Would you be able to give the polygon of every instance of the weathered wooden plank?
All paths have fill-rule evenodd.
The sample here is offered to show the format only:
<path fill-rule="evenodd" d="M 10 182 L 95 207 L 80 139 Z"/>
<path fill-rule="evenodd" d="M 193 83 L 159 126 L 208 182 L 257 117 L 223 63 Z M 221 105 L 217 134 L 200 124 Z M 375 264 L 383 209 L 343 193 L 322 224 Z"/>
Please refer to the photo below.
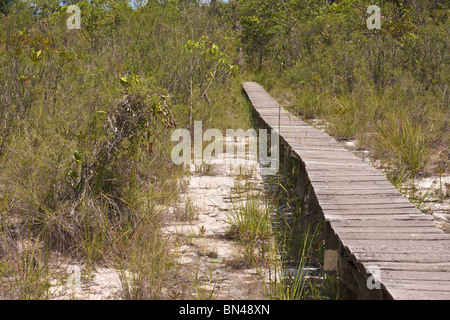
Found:
<path fill-rule="evenodd" d="M 399 239 L 395 240 L 377 239 L 347 239 L 343 240 L 345 247 L 352 246 L 370 247 L 371 246 L 384 247 L 388 248 L 389 247 L 402 247 L 414 245 L 425 248 L 426 247 L 439 245 L 440 247 L 444 247 L 448 248 L 449 244 L 447 240 L 438 240 L 432 239 L 434 240 L 418 239 Z"/>
<path fill-rule="evenodd" d="M 440 292 L 450 292 L 450 281 L 441 280 L 443 281 L 435 280 L 404 280 L 400 279 L 400 280 L 389 278 L 384 278 L 382 282 L 386 287 L 394 289 L 402 289 L 423 291 Z"/>
<path fill-rule="evenodd" d="M 297 151 L 301 152 L 302 153 L 305 151 L 325 151 L 329 150 L 331 152 L 341 152 L 342 150 L 341 146 L 335 147 L 316 146 L 307 146 L 309 147 L 301 146 L 297 146 Z"/>
<path fill-rule="evenodd" d="M 330 213 L 331 210 L 327 210 L 326 218 L 330 221 L 346 221 L 359 220 L 363 221 L 368 220 L 380 220 L 383 222 L 389 219 L 399 221 L 430 221 L 434 223 L 435 220 L 431 217 L 424 214 L 413 218 L 409 214 L 405 214 L 400 211 L 395 212 L 391 211 L 385 214 L 378 214 L 375 209 L 374 212 L 358 211 L 359 212 L 351 211 L 345 211 L 334 213 L 336 212 Z"/>
<path fill-rule="evenodd" d="M 426 233 L 428 234 L 432 233 L 437 234 L 442 234 L 443 232 L 434 226 L 414 226 L 416 227 L 407 226 L 403 227 L 399 226 L 369 226 L 334 226 L 335 231 L 339 234 L 341 233 L 376 233 L 380 235 L 386 233 L 395 233 L 418 234 Z"/>
<path fill-rule="evenodd" d="M 360 240 L 420 240 L 442 240 L 449 241 L 448 234 L 442 233 L 361 233 L 347 232 L 341 231 L 338 235 L 342 242 L 345 244 L 347 240 L 357 239 Z"/>
<path fill-rule="evenodd" d="M 397 190 L 391 186 L 385 185 L 380 185 L 369 183 L 363 185 L 346 183 L 340 183 L 335 185 L 327 184 L 319 184 L 314 184 L 314 189 L 317 193 L 318 190 L 338 193 L 343 192 L 355 192 L 360 191 L 365 193 L 373 191 L 373 192 L 394 193 L 398 194 Z"/>
<path fill-rule="evenodd" d="M 362 163 L 358 157 L 350 155 L 344 153 L 336 152 L 332 152 L 324 154 L 321 154 L 321 152 L 317 152 L 315 153 L 311 153 L 303 155 L 302 154 L 301 160 L 302 158 L 303 162 L 308 163 L 319 161 L 324 161 L 335 160 L 337 164 L 344 161 L 353 162 L 355 163 L 353 164 L 360 164 Z"/>
<path fill-rule="evenodd" d="M 401 245 L 399 244 L 385 244 L 381 241 L 368 245 L 363 245 L 358 241 L 352 241 L 348 240 L 350 241 L 346 241 L 346 246 L 353 254 L 360 253 L 364 253 L 369 252 L 372 254 L 382 253 L 383 254 L 404 254 L 405 252 L 409 254 L 417 254 L 426 255 L 430 252 L 433 252 L 433 254 L 445 254 L 450 252 L 448 246 L 443 246 L 441 242 L 439 245 L 434 244 L 434 241 L 429 241 L 426 243 L 423 242 L 419 243 L 410 243 Z"/>
<path fill-rule="evenodd" d="M 337 142 L 337 141 L 330 137 L 309 134 L 309 135 L 302 134 L 304 135 L 296 136 L 283 136 L 283 139 L 290 142 L 290 144 L 294 150 L 300 149 L 305 147 L 309 141 L 316 143 L 316 147 L 327 145 L 336 147 L 342 147 L 340 143 Z M 345 149 L 342 150 L 345 151 Z"/>
<path fill-rule="evenodd" d="M 367 195 L 388 194 L 386 195 L 396 194 L 395 190 L 388 186 L 380 187 L 379 188 L 375 185 L 367 185 L 360 188 L 353 186 L 332 187 L 323 185 L 321 186 L 314 185 L 314 189 L 316 194 L 320 194 L 327 195 L 325 194 L 338 195 L 336 196 L 343 195 L 351 194 L 363 195 Z"/>
<path fill-rule="evenodd" d="M 428 272 L 431 274 L 435 273 L 436 274 L 440 274 L 443 272 L 448 272 L 450 275 L 450 262 L 438 263 L 409 263 L 387 262 L 378 262 L 377 265 L 379 267 L 383 270 L 387 271 L 391 270 L 392 271 L 398 271 L 402 272 L 409 271 L 415 271 Z"/>
<path fill-rule="evenodd" d="M 318 159 L 310 159 L 312 160 L 302 158 L 303 162 L 305 163 L 307 168 L 309 168 L 313 169 L 314 167 L 318 168 L 323 167 L 321 168 L 325 167 L 329 170 L 342 170 L 342 168 L 347 168 L 345 169 L 349 171 L 356 167 L 357 168 L 361 168 L 361 169 L 370 171 L 373 169 L 368 168 L 366 164 L 362 162 L 358 161 L 348 161 L 336 159 L 335 161 L 331 161 L 326 159 L 322 160 Z"/>
<path fill-rule="evenodd" d="M 266 104 L 266 106 L 258 109 L 257 112 L 262 118 L 262 120 L 267 121 L 277 119 L 277 120 L 281 118 L 286 120 L 287 121 L 291 120 L 299 123 L 303 122 L 293 115 L 281 110 L 278 110 L 278 106 L 275 104 Z"/>
<path fill-rule="evenodd" d="M 282 124 L 274 126 L 271 129 L 281 133 L 282 136 L 286 138 L 292 137 L 293 138 L 299 137 L 303 137 L 307 138 L 310 137 L 321 137 L 336 141 L 337 142 L 334 138 L 328 135 L 322 130 L 318 130 L 299 122 L 300 126 L 295 127 L 291 126 L 282 126 Z M 349 151 L 341 145 L 341 150 L 349 152 Z M 275 116 L 272 116 L 273 120 L 279 120 L 281 117 L 275 118 Z M 291 122 L 294 121 L 290 119 L 287 121 Z M 284 116 L 287 117 L 289 116 Z"/>
<path fill-rule="evenodd" d="M 347 178 L 345 181 L 343 176 L 341 180 L 335 181 L 328 181 L 324 180 L 320 181 L 315 180 L 314 187 L 323 187 L 332 189 L 345 188 L 363 188 L 367 189 L 374 188 L 387 188 L 392 189 L 397 191 L 393 185 L 389 181 L 385 180 L 375 181 L 361 181 L 357 179 L 351 180 Z"/>
<path fill-rule="evenodd" d="M 336 174 L 325 176 L 322 174 L 316 174 L 316 172 L 311 172 L 311 170 L 308 174 L 309 179 L 313 182 L 318 184 L 325 183 L 346 183 L 350 184 L 355 183 L 361 183 L 376 184 L 380 183 L 383 184 L 387 182 L 385 177 L 377 175 L 367 175 L 363 173 L 365 172 L 359 173 L 357 172 L 353 174 L 347 176 L 340 174 Z"/>
<path fill-rule="evenodd" d="M 345 191 L 346 192 L 358 192 L 356 191 L 367 192 L 373 191 L 375 192 L 394 193 L 398 194 L 399 192 L 393 186 L 385 185 L 380 185 L 373 183 L 364 183 L 366 184 L 354 183 L 354 184 L 346 182 L 335 182 L 335 184 L 328 183 L 315 183 L 314 180 L 310 180 L 310 181 L 314 183 L 314 188 L 315 191 L 321 190 L 324 191 L 337 192 L 337 193 Z"/>
<path fill-rule="evenodd" d="M 300 124 L 302 125 L 292 126 L 281 126 L 277 125 L 271 129 L 275 131 L 284 138 L 290 138 L 313 137 L 327 137 L 326 134 L 321 131 L 311 131 L 306 125 Z M 339 151 L 348 151 L 347 149 L 339 148 Z M 330 138 L 329 135 L 328 138 Z"/>
<path fill-rule="evenodd" d="M 364 163 L 366 167 L 367 164 L 361 157 L 354 153 L 350 152 L 346 150 L 332 150 L 328 151 L 319 149 L 320 148 L 336 148 L 339 146 L 333 142 L 330 142 L 331 145 L 322 146 L 318 145 L 315 150 L 304 151 L 314 146 L 319 142 L 324 142 L 328 144 L 329 140 L 321 138 L 306 138 L 301 140 L 301 144 L 298 144 L 293 148 L 303 160 L 309 159 L 314 160 L 327 160 L 333 157 L 337 157 L 336 160 L 340 160 L 342 159 L 356 162 L 357 163 Z M 285 141 L 290 142 L 287 138 Z"/>
<path fill-rule="evenodd" d="M 280 126 L 285 126 L 302 125 L 302 123 L 298 121 L 294 118 L 292 118 L 288 115 L 275 114 L 269 115 L 264 115 L 264 113 L 259 113 L 259 117 L 263 118 L 263 122 L 269 125 L 268 128 L 272 130 L 276 129 Z"/>
<path fill-rule="evenodd" d="M 370 189 L 366 188 L 364 189 L 358 189 L 350 188 L 346 189 L 342 188 L 326 188 L 314 186 L 315 193 L 318 197 L 319 201 L 322 198 L 326 199 L 330 199 L 335 198 L 346 196 L 370 196 L 377 197 L 381 195 L 388 197 L 397 197 L 399 194 L 390 188 L 386 189 L 373 189 L 375 188 Z M 332 197 L 324 197 L 326 196 L 334 196 Z"/>
<path fill-rule="evenodd" d="M 407 214 L 421 214 L 422 212 L 416 208 L 409 202 L 405 202 L 395 197 L 386 197 L 386 201 L 382 201 L 382 195 L 379 197 L 371 196 L 371 198 L 355 200 L 355 203 L 351 204 L 345 202 L 345 200 L 352 201 L 351 196 L 347 195 L 341 195 L 331 196 L 333 195 L 318 194 L 317 198 L 324 213 L 337 214 L 340 212 L 348 211 L 349 213 L 353 212 L 357 213 L 362 212 L 368 214 L 377 214 L 384 215 L 392 213 L 397 213 L 399 212 Z M 393 200 L 391 206 L 389 206 L 389 200 Z M 331 203 L 334 199 L 338 203 Z"/>
<path fill-rule="evenodd" d="M 410 219 L 406 220 L 401 220 L 391 219 L 389 216 L 384 219 L 373 220 L 365 219 L 349 219 L 341 221 L 333 221 L 331 224 L 333 228 L 342 226 L 357 227 L 369 226 L 374 227 L 383 227 L 387 226 L 392 227 L 403 227 L 424 226 L 431 227 L 435 228 L 436 227 L 433 221 L 429 220 Z"/>
<path fill-rule="evenodd" d="M 410 209 L 414 208 L 411 203 L 401 202 L 394 202 L 389 205 L 388 201 L 384 202 L 379 202 L 377 203 L 373 202 L 367 203 L 367 201 L 361 201 L 353 203 L 344 202 L 336 203 L 329 201 L 322 200 L 320 204 L 323 210 L 362 210 L 367 209 L 380 210 L 379 214 L 384 214 L 382 213 L 391 209 Z M 416 208 L 414 212 L 420 212 Z"/>
<path fill-rule="evenodd" d="M 293 142 L 289 139 L 285 139 L 295 152 L 294 152 L 297 156 L 301 158 L 301 153 L 302 152 L 297 149 L 302 149 L 306 147 L 326 147 L 335 148 L 340 147 L 340 144 L 336 142 L 327 140 L 319 140 L 295 139 L 295 143 Z"/>
<path fill-rule="evenodd" d="M 450 261 L 450 253 L 429 253 L 425 254 L 419 253 L 411 253 L 407 252 L 399 253 L 384 253 L 362 252 L 352 252 L 355 257 L 356 257 L 357 261 L 362 263 L 369 262 L 371 263 L 381 261 L 388 262 L 386 261 L 395 262 L 426 262 L 431 263 L 446 262 Z"/>
<path fill-rule="evenodd" d="M 315 164 L 310 161 L 310 171 L 312 171 L 323 176 L 336 175 L 344 175 L 348 173 L 351 177 L 354 168 L 345 168 L 345 166 L 325 166 L 321 167 Z M 373 167 L 367 165 L 367 163 L 360 161 L 354 161 L 359 165 L 356 172 L 353 173 L 361 175 L 362 173 L 369 174 L 376 176 L 382 176 L 386 180 L 386 176 Z M 292 147 L 293 153 L 296 153 L 299 158 L 303 160 L 301 156 L 301 152 L 296 151 L 296 149 Z M 323 161 L 327 164 L 331 162 Z M 317 161 L 320 166 L 320 161 Z"/>
<path fill-rule="evenodd" d="M 285 115 L 278 115 L 264 116 L 263 114 L 259 114 L 259 116 L 263 118 L 263 122 L 271 125 L 267 127 L 271 130 L 276 130 L 276 128 L 286 126 L 294 126 L 303 127 L 303 123 L 298 121 L 294 118 L 289 117 L 291 116 Z"/>
<path fill-rule="evenodd" d="M 321 131 L 313 131 L 304 127 L 300 127 L 295 129 L 289 129 L 279 130 L 278 131 L 277 126 L 272 129 L 274 130 L 278 133 L 283 136 L 283 138 L 287 140 L 290 139 L 323 139 L 333 141 L 334 139 Z M 343 148 L 339 151 L 344 153 L 353 154 L 350 152 L 346 149 L 342 147 Z"/>
<path fill-rule="evenodd" d="M 334 194 L 334 197 L 329 197 L 325 195 L 321 198 L 321 204 L 329 204 L 333 203 L 337 205 L 347 205 L 370 204 L 399 204 L 403 203 L 413 207 L 413 204 L 404 196 L 400 193 L 389 193 L 377 194 L 362 194 L 361 193 L 359 197 L 355 197 L 344 194 Z"/>
<path fill-rule="evenodd" d="M 359 158 L 355 155 L 350 153 L 339 151 L 331 151 L 327 152 L 323 150 L 312 150 L 310 151 L 301 151 L 302 155 L 301 156 L 303 160 L 310 159 L 312 160 L 317 159 L 322 159 L 326 160 L 328 159 L 345 160 L 349 160 L 357 162 L 362 162 L 360 158 Z M 313 140 L 321 140 L 319 139 L 310 139 Z"/>
<path fill-rule="evenodd" d="M 251 101 L 253 105 L 258 105 L 258 107 L 256 108 L 254 108 L 256 112 L 260 113 L 265 111 L 266 110 L 276 112 L 277 114 L 283 112 L 283 109 L 279 109 L 282 107 L 275 101 L 270 99 L 264 100 L 260 100 L 260 101 L 252 99 Z"/>
<path fill-rule="evenodd" d="M 303 123 L 300 122 L 293 119 L 286 115 L 273 115 L 269 117 L 260 114 L 264 119 L 264 123 L 269 124 L 271 125 L 269 126 L 270 130 L 273 130 L 278 131 L 277 128 L 282 127 L 293 126 L 297 126 L 299 131 L 303 127 Z"/>
<path fill-rule="evenodd" d="M 277 121 L 277 125 L 272 127 L 271 129 L 274 129 L 278 127 L 278 125 L 283 125 L 284 122 L 293 122 L 301 124 L 303 122 L 297 121 L 299 120 L 295 117 L 287 113 L 283 112 L 273 111 L 269 109 L 263 110 L 262 111 L 261 109 L 256 112 L 264 119 L 265 122 L 274 120 Z M 307 127 L 305 127 L 305 129 L 310 129 Z"/>
<path fill-rule="evenodd" d="M 298 150 L 311 147 L 335 148 L 340 147 L 340 144 L 327 138 L 309 136 L 311 137 L 285 137 L 281 135 L 282 141 L 284 141 L 291 146 L 293 150 L 297 155 L 303 159 L 303 157 L 308 155 L 302 155 L 303 151 Z"/>
<path fill-rule="evenodd" d="M 450 300 L 450 292 L 439 292 L 415 290 L 405 290 L 405 288 L 389 288 L 389 292 L 393 298 L 393 299 L 398 300 L 412 300 L 410 299 L 417 300 Z"/>
<path fill-rule="evenodd" d="M 278 117 L 274 117 L 270 118 L 267 118 L 263 121 L 271 128 L 276 128 L 279 126 L 287 126 L 300 125 L 301 123 L 296 121 L 293 119 L 286 118 L 282 119 Z"/>
<path fill-rule="evenodd" d="M 406 203 L 413 207 L 410 201 L 399 192 L 395 192 L 385 191 L 380 194 L 376 193 L 364 192 L 362 190 L 358 197 L 353 197 L 354 193 L 349 193 L 344 190 L 342 192 L 338 192 L 330 193 L 325 190 L 315 193 L 322 194 L 321 198 L 324 203 L 329 203 L 331 200 L 336 201 L 337 204 L 344 203 L 352 204 L 365 203 L 390 203 L 391 201 L 397 203 Z M 366 202 L 369 200 L 371 202 Z M 313 189 L 316 190 L 316 188 Z"/>
<path fill-rule="evenodd" d="M 393 225 L 389 224 L 389 220 L 384 226 L 380 223 L 376 223 L 378 220 L 371 220 L 364 224 L 358 221 L 354 223 L 350 222 L 348 224 L 344 224 L 347 222 L 336 222 L 336 221 L 332 223 L 333 227 L 336 231 L 349 232 L 355 232 L 358 230 L 361 232 L 373 232 L 388 233 L 399 232 L 414 233 L 418 232 L 423 233 L 445 233 L 441 230 L 436 227 L 432 222 L 426 221 L 417 221 L 417 224 L 406 225 L 396 224 Z"/>
<path fill-rule="evenodd" d="M 316 141 L 321 141 L 319 140 L 328 141 L 334 143 L 337 147 L 339 146 L 343 148 L 339 151 L 342 153 L 346 153 L 350 155 L 354 154 L 344 148 L 336 141 L 332 138 L 319 131 L 320 132 L 315 132 L 298 129 L 297 128 L 296 132 L 281 132 L 279 136 L 282 136 L 285 141 L 292 141 L 292 143 L 300 146 L 301 147 L 304 142 L 309 140 Z"/>
<path fill-rule="evenodd" d="M 312 168 L 308 172 L 308 176 L 313 176 L 319 178 L 341 178 L 346 176 L 350 179 L 354 179 L 358 178 L 362 181 L 365 181 L 362 179 L 367 179 L 370 181 L 380 181 L 378 180 L 386 181 L 386 176 L 381 173 L 377 171 L 369 170 L 363 168 L 356 170 L 344 170 L 328 169 L 324 168 L 321 171 L 320 168 Z"/>
<path fill-rule="evenodd" d="M 316 194 L 321 194 L 325 195 L 328 194 L 337 196 L 352 195 L 357 194 L 366 197 L 374 197 L 378 198 L 379 194 L 385 195 L 390 198 L 394 197 L 399 198 L 403 196 L 396 190 L 388 187 L 382 188 L 370 187 L 363 188 L 347 187 L 335 188 L 324 186 L 316 186 L 315 184 L 314 189 Z"/>
<path fill-rule="evenodd" d="M 263 109 L 261 111 L 261 109 L 256 112 L 264 122 L 271 122 L 276 121 L 276 125 L 275 125 L 270 129 L 278 127 L 278 125 L 285 125 L 285 123 L 289 123 L 304 124 L 304 122 L 295 117 L 290 114 L 282 112 L 277 112 L 279 111 L 273 112 L 268 110 L 266 111 Z"/>
<path fill-rule="evenodd" d="M 341 206 L 352 206 L 355 208 L 364 205 L 368 208 L 383 208 L 388 209 L 390 204 L 394 207 L 414 207 L 407 199 L 396 196 L 382 195 L 377 196 L 375 195 L 369 197 L 365 194 L 363 199 L 362 197 L 358 198 L 353 196 L 348 196 L 340 195 L 332 196 L 324 195 L 322 196 L 318 196 L 318 198 L 320 205 L 323 209 L 328 205 Z"/>

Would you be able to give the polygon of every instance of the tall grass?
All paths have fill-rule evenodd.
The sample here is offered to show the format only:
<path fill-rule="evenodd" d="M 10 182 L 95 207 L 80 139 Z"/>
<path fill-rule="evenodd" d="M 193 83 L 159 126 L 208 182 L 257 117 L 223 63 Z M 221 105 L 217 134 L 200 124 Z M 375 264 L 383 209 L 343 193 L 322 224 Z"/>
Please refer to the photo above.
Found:
<path fill-rule="evenodd" d="M 55 276 L 49 265 L 50 253 L 44 242 L 38 238 L 31 237 L 30 233 L 25 231 L 28 236 L 24 235 L 19 241 L 13 241 L 11 235 L 7 235 L 4 229 L 0 234 L 2 245 L 2 259 L 0 259 L 0 273 L 1 277 L 0 286 L 0 297 L 3 299 L 12 300 L 16 299 L 25 300 L 35 300 L 48 299 L 50 296 L 50 280 Z"/>
<path fill-rule="evenodd" d="M 122 286 L 122 294 L 124 299 L 135 300 L 162 299 L 166 297 L 164 290 L 173 282 L 174 266 L 174 259 L 170 251 L 170 244 L 151 223 L 147 222 L 140 225 L 131 238 L 118 245 L 119 249 L 115 257 L 115 264 L 119 271 L 119 275 Z"/>
<path fill-rule="evenodd" d="M 295 262 L 292 261 L 292 255 L 286 255 L 286 248 L 292 244 L 286 234 L 282 234 L 278 235 L 274 253 L 275 255 L 272 259 L 271 268 L 272 275 L 268 285 L 265 285 L 265 293 L 268 298 L 272 300 L 299 300 L 310 299 L 317 296 L 317 292 L 319 285 L 312 280 L 308 274 L 308 267 L 311 261 L 316 232 L 310 232 L 308 228 L 297 238 L 296 246 L 300 249 L 295 254 Z M 293 254 L 292 253 L 292 248 L 287 249 Z"/>
<path fill-rule="evenodd" d="M 200 266 L 196 266 L 189 276 L 189 280 L 191 284 L 192 288 L 192 292 L 189 293 L 191 298 L 195 300 L 214 300 L 220 292 L 213 274 L 212 270 L 206 275 L 200 276 L 199 267 Z M 207 277 L 206 282 L 204 277 Z"/>
<path fill-rule="evenodd" d="M 236 241 L 240 249 L 238 258 L 241 266 L 254 267 L 260 276 L 264 297 L 268 299 L 279 300 L 297 300 L 322 298 L 324 289 L 321 283 L 309 275 L 309 267 L 315 264 L 320 257 L 321 238 L 320 233 L 320 224 L 313 226 L 300 225 L 295 217 L 300 217 L 302 213 L 294 215 L 294 220 L 288 221 L 282 213 L 277 213 L 277 206 L 287 200 L 290 205 L 294 202 L 299 200 L 291 199 L 288 193 L 281 201 L 279 193 L 269 194 L 256 193 L 253 185 L 249 185 L 244 196 L 232 198 L 232 203 L 228 217 L 229 228 L 226 235 Z"/>
<path fill-rule="evenodd" d="M 271 208 L 265 203 L 261 194 L 257 195 L 247 194 L 243 200 L 239 202 L 233 200 L 231 210 L 227 215 L 229 226 L 227 236 L 234 239 L 239 244 L 242 249 L 242 254 L 244 262 L 248 265 L 256 263 L 266 262 L 271 231 Z"/>
<path fill-rule="evenodd" d="M 430 138 L 420 123 L 413 123 L 406 115 L 398 119 L 387 119 L 382 123 L 378 123 L 378 136 L 375 138 L 378 144 L 376 154 L 383 158 L 393 160 L 393 164 L 398 171 L 406 170 L 414 177 L 425 168 L 431 156 L 431 151 L 429 147 L 430 143 Z"/>

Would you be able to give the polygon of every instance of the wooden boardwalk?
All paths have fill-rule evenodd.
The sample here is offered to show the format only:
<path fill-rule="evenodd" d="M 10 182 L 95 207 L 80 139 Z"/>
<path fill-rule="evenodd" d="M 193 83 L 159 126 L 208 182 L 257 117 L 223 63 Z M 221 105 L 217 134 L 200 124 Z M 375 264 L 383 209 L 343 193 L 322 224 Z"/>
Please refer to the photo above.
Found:
<path fill-rule="evenodd" d="M 265 126 L 277 130 L 284 147 L 289 149 L 291 155 L 298 158 L 303 170 L 315 196 L 319 213 L 326 221 L 325 250 L 325 271 L 336 270 L 342 280 L 360 299 L 450 299 L 450 235 L 437 228 L 432 217 L 421 212 L 392 185 L 383 174 L 363 161 L 327 134 L 309 125 L 284 109 L 256 82 L 246 82 L 242 85 L 256 113 Z M 380 288 L 369 288 L 374 276 L 380 280 Z M 301 188 L 303 178 L 299 176 L 298 183 Z"/>

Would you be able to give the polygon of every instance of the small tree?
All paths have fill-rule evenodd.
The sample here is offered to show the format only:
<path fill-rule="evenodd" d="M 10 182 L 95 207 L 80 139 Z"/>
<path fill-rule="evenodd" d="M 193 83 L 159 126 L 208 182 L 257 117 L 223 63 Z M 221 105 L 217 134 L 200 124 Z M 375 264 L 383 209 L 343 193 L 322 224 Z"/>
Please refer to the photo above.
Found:
<path fill-rule="evenodd" d="M 192 125 L 192 115 L 194 100 L 194 84 L 196 84 L 200 90 L 200 91 L 197 101 L 204 98 L 210 103 L 207 92 L 213 83 L 230 75 L 236 72 L 238 67 L 232 64 L 227 56 L 224 52 L 220 51 L 218 46 L 211 41 L 206 36 L 202 36 L 198 41 L 194 41 L 190 40 L 186 43 L 185 48 L 190 54 L 189 63 L 189 74 L 190 110 L 189 115 L 190 121 L 190 125 Z"/>
<path fill-rule="evenodd" d="M 238 20 L 241 26 L 241 32 L 240 37 L 244 50 L 249 56 L 256 53 L 258 57 L 258 68 L 261 69 L 262 67 L 263 56 L 272 50 L 272 41 L 275 36 L 281 32 L 281 22 L 283 15 L 282 2 L 275 0 L 237 0 L 237 10 Z"/>

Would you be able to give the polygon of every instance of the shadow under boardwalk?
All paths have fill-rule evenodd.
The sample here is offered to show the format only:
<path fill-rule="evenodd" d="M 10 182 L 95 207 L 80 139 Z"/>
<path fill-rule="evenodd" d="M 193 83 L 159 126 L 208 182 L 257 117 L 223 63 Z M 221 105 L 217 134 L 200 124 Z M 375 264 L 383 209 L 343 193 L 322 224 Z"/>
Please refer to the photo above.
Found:
<path fill-rule="evenodd" d="M 256 113 L 264 125 L 278 132 L 281 142 L 291 155 L 297 158 L 302 168 L 295 171 L 300 173 L 298 177 L 297 190 L 304 197 L 303 187 L 308 183 L 317 206 L 315 213 L 326 220 L 325 253 L 325 271 L 331 272 L 336 271 L 346 286 L 362 299 L 450 299 L 450 234 L 446 234 L 436 226 L 432 217 L 421 212 L 392 185 L 383 174 L 364 162 L 330 136 L 319 130 L 312 127 L 284 109 L 258 84 L 258 83 L 245 81 L 242 85 Z"/>

